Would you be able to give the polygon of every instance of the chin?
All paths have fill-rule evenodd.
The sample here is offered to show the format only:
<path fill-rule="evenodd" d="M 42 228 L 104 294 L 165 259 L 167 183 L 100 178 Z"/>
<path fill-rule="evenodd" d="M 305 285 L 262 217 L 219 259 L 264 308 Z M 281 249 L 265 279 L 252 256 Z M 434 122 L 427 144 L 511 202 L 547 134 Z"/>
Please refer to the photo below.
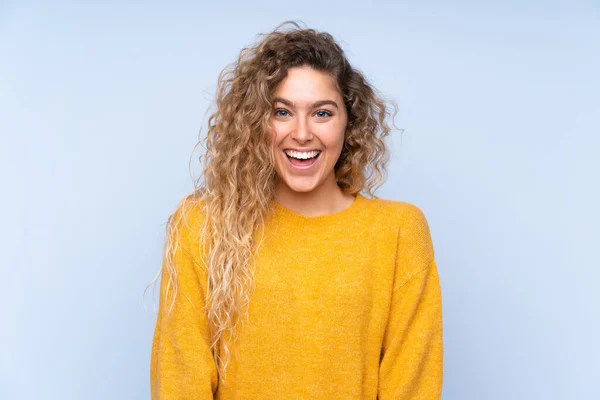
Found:
<path fill-rule="evenodd" d="M 284 181 L 285 184 L 291 191 L 299 193 L 307 193 L 311 192 L 316 189 L 318 185 L 316 184 L 305 184 L 296 182 L 292 182 Z"/>
<path fill-rule="evenodd" d="M 287 190 L 297 193 L 308 193 L 313 191 L 319 187 L 322 183 L 318 176 L 307 176 L 302 178 L 289 176 L 279 176 L 279 184 Z"/>

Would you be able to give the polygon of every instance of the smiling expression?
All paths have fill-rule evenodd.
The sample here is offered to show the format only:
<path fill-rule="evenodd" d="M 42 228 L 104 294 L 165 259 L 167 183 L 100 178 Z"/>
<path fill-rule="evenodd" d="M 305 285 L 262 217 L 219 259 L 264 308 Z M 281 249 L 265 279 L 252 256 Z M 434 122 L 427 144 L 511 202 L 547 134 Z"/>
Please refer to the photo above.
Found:
<path fill-rule="evenodd" d="M 273 95 L 274 104 L 271 121 L 272 144 L 275 157 L 275 168 L 279 179 L 278 190 L 290 190 L 294 192 L 310 192 L 316 189 L 328 191 L 336 189 L 334 167 L 342 151 L 348 117 L 342 97 L 335 85 L 332 77 L 326 73 L 315 70 L 309 67 L 295 67 L 289 69 L 286 77 L 279 85 Z M 308 160 L 299 161 L 292 158 Z"/>

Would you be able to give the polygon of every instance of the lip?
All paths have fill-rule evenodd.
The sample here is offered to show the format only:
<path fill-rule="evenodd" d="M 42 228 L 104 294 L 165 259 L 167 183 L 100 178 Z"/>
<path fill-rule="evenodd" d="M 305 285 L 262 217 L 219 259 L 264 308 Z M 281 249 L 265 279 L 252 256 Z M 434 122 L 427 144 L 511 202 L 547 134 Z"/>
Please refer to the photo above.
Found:
<path fill-rule="evenodd" d="M 284 148 L 283 150 L 284 152 L 289 150 L 290 151 L 302 152 L 319 151 L 323 151 L 319 149 L 304 149 L 288 148 Z"/>
<path fill-rule="evenodd" d="M 320 154 L 312 164 L 304 166 L 301 166 L 293 165 L 288 157 L 285 153 L 285 151 L 282 151 L 284 157 L 286 161 L 286 163 L 290 169 L 297 172 L 301 172 L 305 173 L 313 168 L 319 163 L 321 158 L 322 158 Z M 285 149 L 288 150 L 293 150 L 291 149 Z M 294 150 L 297 151 L 301 151 L 299 150 Z M 308 151 L 306 150 L 301 150 L 304 151 Z M 311 151 L 313 150 L 308 150 Z"/>

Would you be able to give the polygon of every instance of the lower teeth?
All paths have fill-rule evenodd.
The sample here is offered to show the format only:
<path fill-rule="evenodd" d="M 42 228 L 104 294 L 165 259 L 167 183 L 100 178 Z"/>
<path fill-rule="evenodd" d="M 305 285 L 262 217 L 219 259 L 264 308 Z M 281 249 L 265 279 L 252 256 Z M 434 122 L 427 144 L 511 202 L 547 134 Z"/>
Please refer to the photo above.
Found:
<path fill-rule="evenodd" d="M 293 160 L 299 163 L 309 163 L 314 160 L 315 160 L 316 157 L 311 158 L 307 159 L 297 159 L 292 157 L 290 160 Z"/>

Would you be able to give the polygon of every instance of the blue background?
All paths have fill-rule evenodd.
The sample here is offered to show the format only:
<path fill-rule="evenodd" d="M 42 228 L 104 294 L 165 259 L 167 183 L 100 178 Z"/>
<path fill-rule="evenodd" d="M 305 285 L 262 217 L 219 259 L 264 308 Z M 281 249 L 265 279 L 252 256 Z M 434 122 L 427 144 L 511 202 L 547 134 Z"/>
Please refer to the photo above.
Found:
<path fill-rule="evenodd" d="M 100 5 L 59 2 L 6 1 L 0 2 L 0 170 L 2 174 L 2 288 L 0 295 L 3 312 L 0 333 L 0 399 L 148 399 L 150 350 L 155 318 L 152 291 L 143 291 L 159 271 L 166 219 L 200 173 L 194 146 L 221 69 L 236 58 L 240 50 L 284 20 L 297 19 L 314 28 L 330 32 L 342 45 L 351 61 L 387 97 L 399 103 L 396 124 L 405 131 L 392 137 L 393 158 L 387 183 L 378 196 L 419 205 L 429 220 L 443 292 L 445 358 L 444 399 L 600 399 L 600 314 L 598 243 L 600 96 L 600 6 L 597 1 L 405 2 L 371 5 L 365 2 L 170 2 L 104 2 Z"/>

